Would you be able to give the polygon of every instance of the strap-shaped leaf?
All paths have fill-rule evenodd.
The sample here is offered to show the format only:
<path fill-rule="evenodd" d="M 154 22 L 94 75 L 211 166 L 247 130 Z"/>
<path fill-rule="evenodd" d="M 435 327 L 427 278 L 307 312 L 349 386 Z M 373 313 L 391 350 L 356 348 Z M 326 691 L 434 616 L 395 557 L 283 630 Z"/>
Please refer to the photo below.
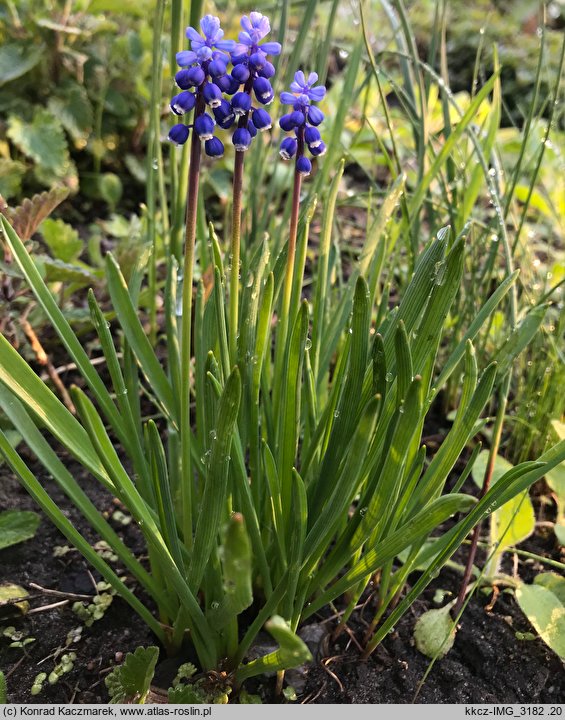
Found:
<path fill-rule="evenodd" d="M 397 407 L 403 402 L 413 379 L 413 370 L 412 357 L 407 333 L 402 319 L 399 323 L 395 336 L 395 352 L 397 371 Z"/>
<path fill-rule="evenodd" d="M 6 243 L 27 282 L 65 347 L 91 389 L 105 416 L 111 424 L 118 437 L 122 438 L 122 431 L 120 419 L 115 406 L 98 372 L 91 362 L 85 351 L 40 275 L 33 261 L 22 242 L 3 216 L 0 215 L 0 223 L 3 230 Z"/>
<path fill-rule="evenodd" d="M 156 585 L 152 577 L 132 554 L 79 485 L 57 456 L 26 411 L 24 405 L 4 386 L 0 385 L 0 403 L 12 423 L 24 438 L 27 445 L 64 492 L 81 512 L 95 530 L 111 547 L 131 573 L 152 596 L 157 601 L 160 597 L 160 590 Z"/>
<path fill-rule="evenodd" d="M 184 573 L 181 547 L 172 497 L 169 475 L 165 453 L 157 427 L 153 420 L 149 420 L 146 427 L 147 441 L 150 452 L 154 495 L 162 533 L 166 544 L 179 570 Z"/>
<path fill-rule="evenodd" d="M 49 496 L 39 482 L 30 471 L 16 451 L 11 446 L 4 434 L 0 430 L 0 452 L 14 473 L 19 477 L 22 484 L 48 517 L 58 529 L 79 551 L 105 579 L 143 619 L 161 641 L 165 640 L 163 629 L 150 612 L 127 587 L 108 565 L 75 528 Z"/>
<path fill-rule="evenodd" d="M 351 504 L 358 490 L 361 470 L 368 446 L 373 434 L 380 407 L 380 397 L 372 399 L 365 409 L 362 417 L 347 453 L 347 458 L 336 484 L 331 488 L 326 488 L 327 500 L 319 515 L 314 519 L 314 523 L 307 537 L 306 542 L 308 564 L 304 571 L 309 572 L 329 545 L 332 536 L 343 521 L 344 513 Z"/>
<path fill-rule="evenodd" d="M 233 513 L 229 520 L 223 543 L 220 550 L 223 572 L 223 583 L 224 597 L 219 606 L 211 610 L 208 614 L 209 621 L 214 628 L 221 629 L 252 604 L 253 599 L 252 582 L 252 550 L 243 517 L 240 513 Z"/>
<path fill-rule="evenodd" d="M 514 360 L 526 347 L 531 341 L 539 330 L 547 311 L 548 305 L 541 305 L 529 311 L 520 324 L 513 331 L 510 336 L 502 346 L 495 357 L 498 367 L 498 373 L 501 378 L 509 369 Z"/>
<path fill-rule="evenodd" d="M 48 430 L 55 437 L 66 447 L 73 456 L 91 472 L 109 489 L 113 491 L 113 486 L 84 429 L 69 411 L 39 378 L 18 353 L 3 336 L 0 336 L 0 379 L 29 409 Z"/>
<path fill-rule="evenodd" d="M 199 586 L 219 532 L 226 506 L 227 486 L 231 447 L 238 414 L 241 392 L 240 372 L 236 366 L 228 378 L 218 407 L 216 427 L 213 433 L 210 461 L 195 532 L 191 561 L 188 574 L 190 587 L 196 590 Z"/>
<path fill-rule="evenodd" d="M 430 464 L 417 489 L 410 504 L 408 512 L 413 512 L 417 508 L 421 508 L 433 497 L 440 493 L 450 472 L 466 444 L 473 435 L 475 424 L 490 397 L 496 373 L 496 364 L 492 363 L 484 372 L 470 401 L 463 412 L 459 412 L 453 426 Z"/>
<path fill-rule="evenodd" d="M 107 471 L 114 481 L 117 493 L 121 494 L 128 508 L 139 524 L 148 543 L 155 552 L 164 572 L 178 594 L 180 600 L 189 616 L 189 625 L 195 645 L 203 662 L 214 663 L 214 651 L 211 643 L 212 633 L 195 596 L 191 591 L 184 576 L 177 567 L 167 547 L 156 521 L 155 514 L 144 502 L 125 470 L 108 435 L 100 417 L 91 401 L 80 389 L 75 387 L 72 391 L 73 399 L 84 423 L 88 430 L 89 436 Z"/>
<path fill-rule="evenodd" d="M 298 438 L 300 419 L 300 397 L 302 368 L 308 327 L 308 308 L 306 300 L 301 306 L 295 320 L 288 346 L 288 352 L 284 378 L 280 414 L 278 454 L 278 470 L 281 483 L 281 493 L 283 512 L 286 519 L 290 517 L 291 507 L 292 468 L 294 467 Z"/>
<path fill-rule="evenodd" d="M 378 476 L 374 495 L 366 508 L 361 508 L 362 512 L 359 525 L 351 542 L 351 549 L 356 550 L 372 534 L 379 523 L 382 525 L 385 512 L 385 507 L 395 501 L 400 491 L 402 477 L 408 457 L 408 452 L 415 434 L 420 426 L 423 402 L 421 377 L 417 376 L 412 382 L 404 402 L 398 409 L 400 415 L 382 470 Z"/>
<path fill-rule="evenodd" d="M 108 288 L 114 309 L 128 342 L 134 353 L 141 369 L 146 378 L 153 392 L 157 397 L 166 413 L 174 419 L 178 419 L 177 402 L 173 395 L 171 385 L 140 322 L 137 312 L 134 306 L 124 278 L 115 259 L 109 252 L 106 257 L 106 272 L 108 283 Z"/>
<path fill-rule="evenodd" d="M 542 477 L 549 471 L 565 459 L 565 441 L 562 441 L 541 456 L 538 462 L 527 462 L 513 468 L 498 481 L 463 519 L 446 534 L 449 540 L 434 560 L 409 591 L 406 596 L 392 612 L 379 629 L 367 647 L 367 651 L 371 652 L 383 639 L 437 574 L 438 571 L 453 554 L 463 541 L 471 529 L 492 509 L 511 499 Z"/>
<path fill-rule="evenodd" d="M 344 576 L 332 585 L 309 605 L 303 618 L 308 617 L 329 602 L 342 594 L 370 575 L 415 542 L 420 541 L 447 519 L 457 512 L 468 510 L 476 502 L 473 497 L 466 495 L 446 495 L 436 500 L 393 533 L 363 555 Z M 318 577 L 314 582 L 318 585 Z"/>

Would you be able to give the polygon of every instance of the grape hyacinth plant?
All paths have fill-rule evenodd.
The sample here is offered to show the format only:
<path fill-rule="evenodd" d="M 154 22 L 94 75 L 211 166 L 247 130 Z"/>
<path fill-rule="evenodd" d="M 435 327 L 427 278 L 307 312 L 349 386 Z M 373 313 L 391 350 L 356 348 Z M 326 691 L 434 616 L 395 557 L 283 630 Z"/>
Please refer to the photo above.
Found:
<path fill-rule="evenodd" d="M 363 644 L 365 657 L 374 651 L 482 519 L 565 460 L 565 440 L 546 451 L 536 462 L 523 462 L 503 474 L 479 499 L 461 491 L 481 448 L 475 439 L 499 378 L 495 361 L 480 368 L 474 346 L 516 282 L 516 272 L 505 275 L 438 362 L 465 272 L 466 229 L 456 233 L 444 226 L 415 254 L 413 272 L 392 310 L 381 271 L 399 200 L 406 191 L 402 176 L 389 190 L 346 275 L 341 272 L 339 242 L 333 235 L 345 161 L 338 163 L 328 188 L 318 183 L 319 203 L 303 180 L 326 149 L 320 130 L 325 89 L 315 73 L 298 72 L 280 101 L 291 108 L 278 122 L 288 135 L 279 145 L 282 158 L 295 161 L 289 224 L 276 217 L 258 241 L 249 236 L 241 251 L 244 157 L 255 136 L 273 124 L 266 106 L 274 99 L 272 57 L 281 53 L 281 45 L 268 40 L 270 21 L 258 11 L 243 17 L 237 42 L 225 39 L 218 17 L 207 15 L 186 31 L 191 47 L 176 54 L 178 93 L 171 99 L 171 111 L 180 119 L 169 131 L 170 142 L 189 148 L 184 256 L 166 255 L 167 278 L 154 286 L 162 296 L 163 324 L 153 338 L 146 333 L 143 301 L 144 257 L 126 274 L 110 252 L 105 259 L 105 279 L 111 307 L 103 311 L 91 289 L 87 300 L 98 348 L 108 373 L 101 376 L 27 247 L 2 214 L 0 223 L 6 248 L 81 377 L 70 393 L 77 413 L 71 412 L 2 334 L 0 338 L 0 407 L 28 448 L 21 453 L 0 428 L 0 455 L 59 530 L 144 621 L 170 655 L 183 654 L 198 663 L 207 684 L 221 683 L 222 697 L 235 697 L 248 677 L 281 672 L 309 661 L 312 654 L 297 632 L 302 624 L 328 605 L 337 605 L 345 624 L 365 591 L 374 616 Z M 202 148 L 208 157 L 221 157 L 225 146 L 218 132 L 233 129 L 234 154 L 231 239 L 220 240 L 211 221 L 208 237 L 198 237 Z M 147 544 L 147 557 L 137 558 L 91 501 L 67 465 L 69 457 L 125 507 Z M 431 458 L 422 440 L 428 412 L 450 378 L 457 378 L 461 389 L 451 428 Z M 119 570 L 99 555 L 50 495 L 51 485 L 39 481 L 48 474 L 120 560 Z M 321 219 L 318 243 L 311 250 L 311 293 L 302 297 L 310 224 L 315 209 Z M 507 373 L 526 333 L 518 326 L 497 354 Z M 263 654 L 256 639 L 264 627 L 273 636 L 277 648 Z M 472 102 L 478 108 L 493 86 L 486 81 Z M 30 455 L 43 467 L 37 477 L 26 461 Z M 239 281 L 241 254 L 246 283 Z M 335 119 L 331 137 L 341 136 Z"/>

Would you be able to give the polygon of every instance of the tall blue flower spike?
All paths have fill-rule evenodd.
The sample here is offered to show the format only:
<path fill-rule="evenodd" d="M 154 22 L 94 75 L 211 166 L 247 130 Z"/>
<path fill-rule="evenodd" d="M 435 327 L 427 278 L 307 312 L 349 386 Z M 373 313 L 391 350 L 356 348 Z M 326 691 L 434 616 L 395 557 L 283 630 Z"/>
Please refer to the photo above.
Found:
<path fill-rule="evenodd" d="M 291 92 L 282 92 L 280 98 L 283 104 L 292 106 L 292 111 L 282 116 L 279 121 L 280 128 L 287 132 L 294 132 L 296 139 L 286 137 L 282 142 L 280 148 L 280 154 L 283 159 L 288 160 L 296 156 L 296 171 L 303 175 L 309 175 L 312 167 L 311 162 L 304 154 L 306 145 L 312 157 L 321 156 L 327 150 L 317 126 L 325 119 L 322 111 L 312 103 L 321 101 L 325 97 L 326 89 L 323 85 L 314 85 L 318 80 L 318 76 L 314 71 L 306 78 L 302 71 L 297 71 L 290 87 Z"/>
<path fill-rule="evenodd" d="M 268 59 L 268 55 L 280 55 L 281 45 L 277 42 L 262 42 L 271 30 L 269 19 L 258 12 L 253 12 L 241 19 L 242 30 L 237 37 L 239 41 L 231 52 L 233 67 L 230 75 L 233 85 L 237 84 L 236 91 L 233 95 L 231 106 L 234 117 L 238 117 L 238 129 L 245 129 L 247 134 L 234 133 L 233 141 L 237 151 L 246 150 L 257 131 L 268 130 L 272 125 L 271 119 L 267 111 L 253 105 L 253 94 L 258 105 L 268 105 L 274 100 L 274 92 L 269 79 L 275 74 L 275 68 Z M 253 119 L 248 119 L 251 112 Z"/>
<path fill-rule="evenodd" d="M 189 128 L 193 127 L 197 136 L 205 142 L 204 147 L 206 154 L 212 157 L 222 157 L 224 147 L 219 139 L 214 137 L 216 122 L 221 128 L 226 127 L 225 121 L 231 110 L 229 103 L 223 99 L 223 93 L 236 91 L 240 86 L 227 74 L 227 68 L 230 61 L 230 53 L 236 49 L 236 43 L 232 40 L 225 40 L 218 17 L 207 15 L 200 20 L 201 33 L 191 26 L 187 28 L 186 35 L 190 42 L 190 49 L 178 52 L 176 56 L 177 63 L 181 69 L 175 74 L 175 82 L 182 91 L 173 97 L 170 104 L 171 111 L 180 116 L 194 110 L 193 126 L 178 122 L 169 132 L 169 140 L 178 145 L 185 144 L 189 135 Z M 206 107 L 213 111 L 214 118 L 206 112 Z"/>

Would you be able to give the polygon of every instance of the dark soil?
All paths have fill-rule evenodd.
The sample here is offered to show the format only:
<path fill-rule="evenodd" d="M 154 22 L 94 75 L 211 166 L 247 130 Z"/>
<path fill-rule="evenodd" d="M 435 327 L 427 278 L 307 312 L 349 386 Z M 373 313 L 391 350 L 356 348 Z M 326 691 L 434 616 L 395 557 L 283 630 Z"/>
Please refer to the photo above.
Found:
<path fill-rule="evenodd" d="M 297 702 L 318 703 L 402 703 L 406 702 L 443 703 L 475 702 L 502 703 L 556 703 L 565 701 L 565 670 L 562 662 L 539 640 L 517 640 L 515 633 L 532 631 L 510 594 L 501 591 L 491 611 L 486 609 L 492 594 L 479 593 L 470 601 L 461 622 L 454 647 L 446 657 L 436 662 L 420 688 L 430 662 L 413 647 L 412 633 L 416 617 L 434 605 L 435 588 L 456 593 L 460 575 L 445 569 L 368 661 L 362 661 L 352 636 L 360 640 L 371 617 L 371 603 L 353 615 L 349 624 L 350 634 L 344 633 L 333 643 L 326 643 L 318 660 L 308 670 L 306 682 Z M 82 624 L 71 608 L 74 597 L 65 605 L 43 610 L 45 606 L 60 602 L 66 598 L 41 593 L 30 587 L 30 583 L 65 593 L 93 595 L 96 578 L 76 551 L 58 558 L 53 555 L 54 548 L 68 543 L 45 517 L 35 538 L 0 552 L 0 581 L 20 584 L 32 594 L 31 606 L 35 610 L 24 617 L 6 613 L 6 608 L 0 608 L 0 630 L 10 625 L 36 640 L 23 650 L 9 647 L 10 640 L 0 635 L 0 668 L 6 673 L 10 702 L 75 703 L 103 703 L 109 701 L 103 679 L 125 654 L 141 645 L 154 644 L 154 638 L 125 602 L 116 597 L 103 618 L 84 630 L 80 640 L 67 649 L 65 643 L 70 630 Z M 0 465 L 0 509 L 38 509 L 6 467 Z M 46 682 L 41 693 L 33 697 L 29 691 L 38 672 L 51 672 L 62 652 L 76 651 L 75 667 L 52 686 Z M 97 540 L 84 521 L 50 479 L 43 480 L 46 487 L 74 524 L 93 544 Z M 109 518 L 117 508 L 113 498 L 89 479 L 81 483 L 101 511 Z M 139 557 L 145 552 L 141 535 L 133 523 L 126 526 L 114 522 L 116 530 Z M 537 534 L 527 546 L 531 551 L 559 559 L 551 533 Z M 542 569 L 528 561 L 520 564 L 519 573 L 527 581 Z M 336 622 L 327 615 L 314 619 L 333 631 Z M 272 697 L 272 680 L 258 690 L 267 701 Z M 79 468 L 70 458 L 65 462 L 75 477 L 81 477 Z M 506 570 L 513 571 L 510 561 Z"/>

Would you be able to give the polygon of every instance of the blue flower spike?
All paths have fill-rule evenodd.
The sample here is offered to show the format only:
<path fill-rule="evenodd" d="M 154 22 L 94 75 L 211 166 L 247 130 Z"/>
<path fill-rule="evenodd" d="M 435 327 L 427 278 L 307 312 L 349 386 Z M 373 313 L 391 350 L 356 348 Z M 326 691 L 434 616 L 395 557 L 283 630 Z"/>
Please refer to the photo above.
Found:
<path fill-rule="evenodd" d="M 176 56 L 177 63 L 181 69 L 175 74 L 175 82 L 182 91 L 171 100 L 170 107 L 172 112 L 177 115 L 184 115 L 194 110 L 193 126 L 195 134 L 204 144 L 205 151 L 208 156 L 216 158 L 223 156 L 224 148 L 222 142 L 214 136 L 216 121 L 220 127 L 229 127 L 233 120 L 230 105 L 223 97 L 223 93 L 237 90 L 239 86 L 227 73 L 230 55 L 236 48 L 236 43 L 232 40 L 226 40 L 218 18 L 212 15 L 207 15 L 200 20 L 200 31 L 192 27 L 187 28 L 186 35 L 190 43 L 190 49 L 178 52 Z M 189 125 L 180 123 L 171 128 L 169 135 L 170 141 L 178 145 L 184 144 L 189 137 Z M 207 106 L 214 114 L 215 120 L 205 111 Z"/>
<path fill-rule="evenodd" d="M 233 68 L 230 75 L 234 83 L 238 83 L 238 87 L 232 99 L 232 109 L 235 115 L 239 117 L 238 129 L 245 129 L 253 139 L 258 132 L 271 128 L 271 119 L 267 112 L 254 105 L 254 99 L 260 106 L 270 104 L 274 98 L 274 92 L 269 79 L 274 75 L 275 69 L 273 65 L 268 59 L 269 55 L 279 55 L 281 51 L 281 43 L 264 41 L 271 30 L 269 19 L 259 12 L 252 12 L 241 19 L 241 31 L 238 37 L 238 42 L 231 53 Z M 237 150 L 243 151 L 240 134 L 234 134 L 233 142 Z M 252 121 L 248 120 L 252 113 Z M 243 90 L 239 89 L 243 84 Z"/>
<path fill-rule="evenodd" d="M 280 156 L 287 161 L 296 155 L 296 172 L 304 176 L 309 175 L 312 169 L 311 160 L 304 155 L 306 145 L 312 157 L 318 157 L 324 154 L 326 147 L 317 128 L 324 119 L 324 113 L 313 104 L 321 101 L 325 97 L 326 89 L 323 85 L 316 85 L 318 78 L 317 73 L 313 72 L 306 77 L 303 71 L 297 71 L 290 87 L 291 92 L 282 92 L 280 98 L 283 104 L 292 106 L 292 111 L 282 116 L 279 121 L 280 128 L 286 132 L 294 132 L 296 139 L 286 137 L 282 142 L 280 148 Z"/>

